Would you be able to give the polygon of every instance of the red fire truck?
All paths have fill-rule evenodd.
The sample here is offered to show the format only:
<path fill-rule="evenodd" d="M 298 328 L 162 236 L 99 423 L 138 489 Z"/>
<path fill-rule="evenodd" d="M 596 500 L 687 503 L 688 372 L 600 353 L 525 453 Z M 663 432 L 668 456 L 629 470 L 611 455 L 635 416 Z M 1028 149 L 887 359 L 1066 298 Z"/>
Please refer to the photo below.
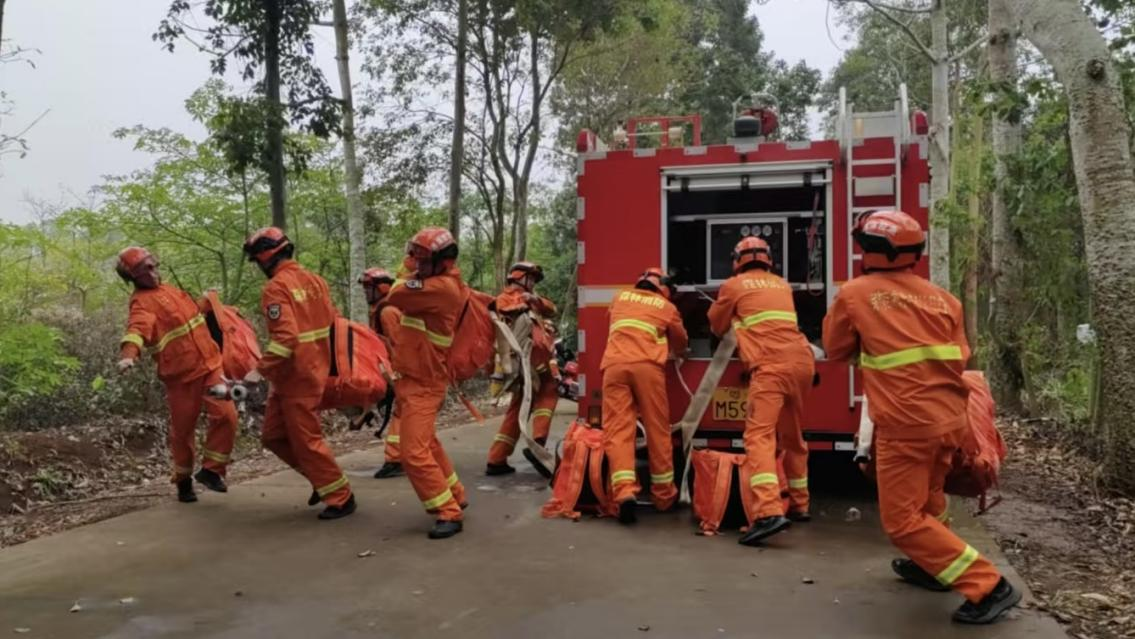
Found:
<path fill-rule="evenodd" d="M 853 451 L 863 388 L 854 370 L 845 363 L 825 360 L 821 344 L 822 320 L 841 283 L 861 273 L 858 249 L 849 236 L 856 217 L 870 210 L 900 208 L 927 225 L 929 188 L 927 115 L 910 109 L 903 86 L 892 111 L 855 113 L 842 90 L 835 128 L 837 140 L 766 142 L 767 129 L 777 123 L 774 111 L 762 104 L 734 108 L 735 135 L 724 144 L 702 145 L 700 116 L 635 118 L 615 130 L 610 146 L 586 129 L 578 137 L 578 339 L 580 416 L 595 421 L 600 413 L 600 363 L 608 333 L 607 308 L 616 292 L 631 286 L 645 268 L 659 265 L 673 274 L 678 290 L 675 300 L 691 338 L 692 357 L 679 369 L 671 364 L 667 371 L 672 424 L 680 421 L 718 343 L 708 328 L 707 310 L 721 283 L 731 275 L 731 249 L 745 235 L 763 237 L 771 246 L 775 271 L 792 283 L 800 328 L 815 348 L 820 381 L 808 400 L 805 437 L 813 450 Z M 719 382 L 693 441 L 694 446 L 740 451 L 747 393 L 741 364 L 734 359 Z M 927 260 L 922 260 L 918 272 L 928 276 Z"/>

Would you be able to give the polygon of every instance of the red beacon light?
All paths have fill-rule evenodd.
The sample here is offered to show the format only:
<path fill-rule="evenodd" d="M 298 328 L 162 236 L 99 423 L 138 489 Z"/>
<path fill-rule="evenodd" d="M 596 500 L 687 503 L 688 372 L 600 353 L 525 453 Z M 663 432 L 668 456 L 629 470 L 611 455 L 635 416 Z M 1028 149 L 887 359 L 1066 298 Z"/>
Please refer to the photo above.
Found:
<path fill-rule="evenodd" d="M 911 130 L 913 134 L 923 136 L 929 134 L 929 120 L 926 112 L 921 110 L 915 110 L 910 114 L 911 126 Z"/>

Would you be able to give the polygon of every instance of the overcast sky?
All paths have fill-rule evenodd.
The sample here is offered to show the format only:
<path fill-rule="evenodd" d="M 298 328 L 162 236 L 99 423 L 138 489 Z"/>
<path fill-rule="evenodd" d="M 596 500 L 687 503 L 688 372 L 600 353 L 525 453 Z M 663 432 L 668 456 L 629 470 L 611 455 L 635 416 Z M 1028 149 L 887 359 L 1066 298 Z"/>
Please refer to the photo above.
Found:
<path fill-rule="evenodd" d="M 103 175 L 123 174 L 145 167 L 153 158 L 132 150 L 130 143 L 112 138 L 114 129 L 140 124 L 199 135 L 203 129 L 184 112 L 183 101 L 209 77 L 207 56 L 182 45 L 173 55 L 162 50 L 150 37 L 169 5 L 168 0 L 12 0 L 7 3 L 3 22 L 5 39 L 11 44 L 40 50 L 31 56 L 37 67 L 13 63 L 0 67 L 0 88 L 15 104 L 14 114 L 0 121 L 4 133 L 18 131 L 46 111 L 44 118 L 26 135 L 31 150 L 25 159 L 10 155 L 0 159 L 0 221 L 27 222 L 34 218 L 30 199 L 73 206 L 82 203 L 91 187 L 100 183 Z M 825 26 L 827 0 L 769 0 L 752 8 L 765 33 L 765 46 L 791 63 L 801 59 L 827 73 L 839 59 L 840 51 L 830 40 Z M 331 30 L 317 29 L 318 59 L 336 90 Z M 832 15 L 829 19 L 832 32 L 842 46 L 842 33 Z"/>

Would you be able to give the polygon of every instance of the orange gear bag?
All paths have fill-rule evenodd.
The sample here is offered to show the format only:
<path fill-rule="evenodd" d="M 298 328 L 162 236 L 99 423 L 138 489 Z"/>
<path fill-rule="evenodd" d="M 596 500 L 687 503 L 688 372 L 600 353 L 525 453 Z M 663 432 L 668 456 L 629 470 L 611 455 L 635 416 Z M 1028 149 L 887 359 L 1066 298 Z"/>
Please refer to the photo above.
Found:
<path fill-rule="evenodd" d="M 487 368 L 493 360 L 496 338 L 495 328 L 485 299 L 473 293 L 472 289 L 465 285 L 463 307 L 457 322 L 452 343 L 448 350 L 447 363 L 452 381 L 459 382 L 472 378 L 479 372 Z"/>
<path fill-rule="evenodd" d="M 699 522 L 699 533 L 706 536 L 716 535 L 723 523 L 740 527 L 752 524 L 758 506 L 747 481 L 741 482 L 741 473 L 746 460 L 745 454 L 736 454 L 704 449 L 691 452 L 691 466 L 693 474 L 693 511 Z M 777 470 L 784 507 L 788 507 L 788 485 L 781 452 L 777 457 Z"/>
<path fill-rule="evenodd" d="M 255 329 L 236 307 L 223 305 L 216 291 L 208 291 L 205 295 L 208 307 L 205 314 L 207 326 L 222 355 L 222 367 L 225 377 L 232 380 L 240 381 L 257 367 L 261 354 Z"/>
<path fill-rule="evenodd" d="M 388 388 L 388 376 L 391 369 L 389 354 L 380 337 L 364 324 L 353 322 L 338 316 L 332 326 L 330 337 L 332 348 L 329 374 L 320 405 L 321 409 L 356 407 L 366 409 L 371 407 L 384 397 Z"/>
<path fill-rule="evenodd" d="M 591 512 L 599 515 L 613 515 L 614 508 L 607 493 L 605 458 L 602 441 L 602 431 L 588 426 L 585 422 L 575 421 L 569 428 L 563 440 L 552 481 L 552 497 L 543 505 L 541 513 L 544 518 L 556 518 L 561 517 L 575 520 L 579 519 L 583 511 Z"/>
<path fill-rule="evenodd" d="M 988 383 L 981 371 L 964 371 L 963 378 L 969 390 L 967 409 L 968 425 L 966 434 L 959 449 L 955 452 L 951 469 L 946 479 L 945 490 L 950 494 L 967 497 L 977 497 L 981 499 L 980 511 L 984 511 L 993 504 L 986 505 L 985 498 L 987 491 L 997 486 L 1000 467 L 1007 455 L 1007 447 L 996 425 L 995 405 Z"/>

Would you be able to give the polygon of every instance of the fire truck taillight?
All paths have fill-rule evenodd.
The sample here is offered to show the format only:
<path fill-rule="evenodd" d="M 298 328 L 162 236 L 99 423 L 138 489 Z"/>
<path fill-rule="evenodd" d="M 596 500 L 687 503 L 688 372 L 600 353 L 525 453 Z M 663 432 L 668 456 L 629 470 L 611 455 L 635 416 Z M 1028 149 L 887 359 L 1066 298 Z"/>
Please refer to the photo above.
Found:
<path fill-rule="evenodd" d="M 600 428 L 602 420 L 602 399 L 600 391 L 594 391 L 591 395 L 590 402 L 587 413 L 587 422 L 590 427 L 595 428 Z"/>

